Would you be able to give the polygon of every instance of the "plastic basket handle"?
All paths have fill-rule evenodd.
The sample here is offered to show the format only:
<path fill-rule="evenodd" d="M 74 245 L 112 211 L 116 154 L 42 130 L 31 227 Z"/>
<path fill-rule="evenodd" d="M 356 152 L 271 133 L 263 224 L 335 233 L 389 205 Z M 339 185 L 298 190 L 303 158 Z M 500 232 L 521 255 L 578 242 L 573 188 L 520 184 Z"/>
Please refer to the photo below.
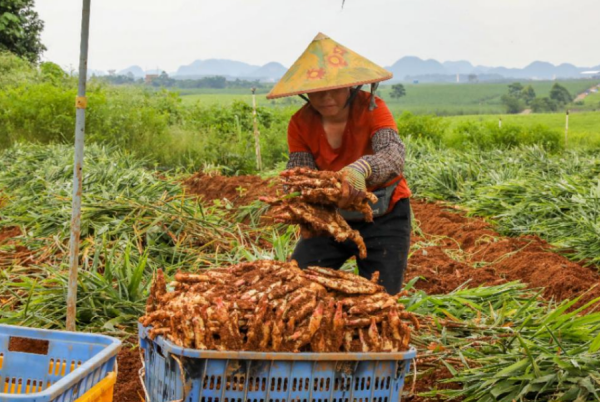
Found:
<path fill-rule="evenodd" d="M 138 372 L 139 379 L 141 383 L 142 387 L 144 393 L 145 401 L 150 402 L 150 397 L 147 391 L 147 389 L 145 383 L 145 362 L 144 358 L 142 354 L 142 348 L 139 348 L 139 352 L 140 358 L 142 365 Z"/>
<path fill-rule="evenodd" d="M 182 385 L 182 391 L 183 395 L 181 399 L 172 401 L 169 402 L 184 402 L 186 398 L 185 376 L 183 365 L 180 359 L 175 356 L 175 355 L 170 353 L 170 356 L 178 363 L 180 370 L 181 375 L 180 377 Z"/>
<path fill-rule="evenodd" d="M 142 362 L 142 366 L 138 372 L 138 374 L 142 387 L 146 401 L 151 402 L 151 399 L 146 387 L 145 382 L 145 362 L 140 350 L 140 357 Z M 182 385 L 182 389 L 183 395 L 181 399 L 170 401 L 171 402 L 184 402 L 186 398 L 185 378 L 185 374 L 183 366 L 181 360 L 171 353 L 170 355 L 178 364 L 180 369 Z"/>

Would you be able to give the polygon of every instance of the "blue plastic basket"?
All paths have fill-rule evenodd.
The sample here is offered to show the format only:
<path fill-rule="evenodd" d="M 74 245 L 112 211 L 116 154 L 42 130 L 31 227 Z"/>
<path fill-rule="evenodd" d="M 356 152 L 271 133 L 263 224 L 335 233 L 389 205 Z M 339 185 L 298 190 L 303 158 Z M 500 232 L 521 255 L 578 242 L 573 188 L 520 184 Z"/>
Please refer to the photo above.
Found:
<path fill-rule="evenodd" d="M 145 369 L 145 385 L 148 402 L 168 402 L 178 400 L 185 402 L 394 402 L 400 401 L 406 373 L 410 370 L 410 362 L 416 355 L 415 349 L 402 353 L 282 353 L 235 352 L 205 351 L 180 348 L 161 337 L 151 340 L 147 336 L 148 328 L 139 325 L 140 346 L 144 349 Z"/>
<path fill-rule="evenodd" d="M 46 330 L 0 325 L 0 402 L 43 402 L 47 401 L 58 402 L 73 402 L 115 370 L 115 361 L 121 342 L 114 338 L 93 334 Z M 47 354 L 30 353 L 26 351 L 9 351 L 10 338 L 23 338 L 47 341 Z"/>

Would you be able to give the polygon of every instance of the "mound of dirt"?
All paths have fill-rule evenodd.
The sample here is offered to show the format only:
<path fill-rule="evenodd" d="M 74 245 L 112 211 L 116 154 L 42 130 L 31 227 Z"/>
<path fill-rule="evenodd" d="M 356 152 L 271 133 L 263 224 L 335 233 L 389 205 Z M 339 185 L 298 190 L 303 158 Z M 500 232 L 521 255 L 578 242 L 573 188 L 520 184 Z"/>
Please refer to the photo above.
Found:
<path fill-rule="evenodd" d="M 570 299 L 583 295 L 579 305 L 600 296 L 600 287 L 591 287 L 600 284 L 600 276 L 597 268 L 584 266 L 573 262 L 561 255 L 556 253 L 551 245 L 535 236 L 524 236 L 512 238 L 500 236 L 483 220 L 465 217 L 461 212 L 435 204 L 412 200 L 412 206 L 417 223 L 427 239 L 435 240 L 436 245 L 415 251 L 409 261 L 407 280 L 417 276 L 425 278 L 416 285 L 430 293 L 447 293 L 468 280 L 470 287 L 486 284 L 493 285 L 508 281 L 519 280 L 534 288 L 545 287 L 544 296 L 549 299 L 561 300 Z M 421 242 L 426 246 L 428 241 L 415 235 L 413 243 Z"/>
<path fill-rule="evenodd" d="M 216 176 L 207 175 L 199 172 L 186 179 L 183 183 L 186 190 L 190 194 L 194 194 L 200 196 L 204 199 L 209 201 L 217 199 L 227 199 L 236 206 L 240 206 L 247 205 L 257 200 L 261 196 L 271 196 L 275 197 L 283 194 L 283 190 L 277 178 L 270 180 L 264 180 L 257 176 L 250 176 L 252 175 L 229 177 L 216 175 Z"/>

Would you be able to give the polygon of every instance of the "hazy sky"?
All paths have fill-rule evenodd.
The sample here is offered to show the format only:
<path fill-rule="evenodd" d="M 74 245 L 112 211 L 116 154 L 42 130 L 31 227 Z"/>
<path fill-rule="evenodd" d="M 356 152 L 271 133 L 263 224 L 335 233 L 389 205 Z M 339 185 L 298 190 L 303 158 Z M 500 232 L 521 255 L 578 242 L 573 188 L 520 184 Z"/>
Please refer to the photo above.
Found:
<path fill-rule="evenodd" d="M 402 56 L 410 55 L 440 60 L 468 60 L 475 64 L 491 66 L 522 67 L 535 60 L 548 61 L 556 64 L 567 62 L 582 66 L 600 65 L 600 0 L 347 0 L 343 11 L 339 0 L 92 0 L 92 11 L 89 68 L 103 70 L 122 69 L 135 64 L 145 69 L 159 68 L 170 72 L 197 59 L 226 58 L 261 65 L 273 60 L 290 66 L 318 32 L 322 31 L 342 44 L 384 66 L 390 65 Z M 44 57 L 67 68 L 78 66 L 82 0 L 37 0 L 36 8 L 46 24 L 42 39 L 48 49 Z"/>

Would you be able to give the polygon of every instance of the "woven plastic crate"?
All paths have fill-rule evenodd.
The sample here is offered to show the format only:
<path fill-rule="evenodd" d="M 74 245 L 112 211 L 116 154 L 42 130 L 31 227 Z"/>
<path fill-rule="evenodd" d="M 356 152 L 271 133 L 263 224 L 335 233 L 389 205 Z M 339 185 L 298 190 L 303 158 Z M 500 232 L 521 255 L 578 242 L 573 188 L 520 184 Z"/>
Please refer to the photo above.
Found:
<path fill-rule="evenodd" d="M 161 337 L 151 340 L 147 336 L 148 329 L 139 325 L 140 346 L 144 349 L 145 369 L 144 381 L 147 394 L 147 402 L 167 402 L 178 400 L 189 402 L 399 402 L 406 374 L 410 369 L 410 362 L 416 355 L 415 349 L 402 353 L 272 353 L 203 351 L 180 348 Z"/>
<path fill-rule="evenodd" d="M 83 333 L 44 330 L 2 325 L 0 325 L 0 402 L 72 402 L 81 397 L 115 370 L 115 361 L 121 342 L 116 339 L 106 336 Z M 17 348 L 18 351 L 9 351 L 9 344 L 20 339 L 43 341 L 47 350 L 42 351 Z"/>

